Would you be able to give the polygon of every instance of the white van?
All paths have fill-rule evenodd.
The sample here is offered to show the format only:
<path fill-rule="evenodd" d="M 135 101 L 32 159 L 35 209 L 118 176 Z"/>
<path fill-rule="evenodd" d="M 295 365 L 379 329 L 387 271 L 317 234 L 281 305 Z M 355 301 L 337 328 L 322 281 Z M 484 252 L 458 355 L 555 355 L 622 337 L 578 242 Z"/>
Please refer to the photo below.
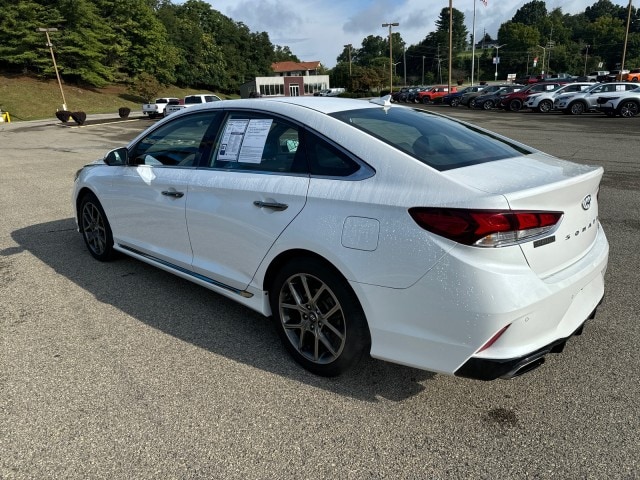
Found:
<path fill-rule="evenodd" d="M 331 89 L 327 89 L 320 91 L 319 96 L 337 96 L 340 94 L 345 92 L 345 88 L 329 88 Z"/>

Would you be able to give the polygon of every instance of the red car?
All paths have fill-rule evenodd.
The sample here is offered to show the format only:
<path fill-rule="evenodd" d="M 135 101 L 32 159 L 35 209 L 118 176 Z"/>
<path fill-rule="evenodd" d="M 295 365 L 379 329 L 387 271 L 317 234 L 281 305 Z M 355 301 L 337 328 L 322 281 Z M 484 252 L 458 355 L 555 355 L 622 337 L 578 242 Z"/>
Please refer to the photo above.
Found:
<path fill-rule="evenodd" d="M 516 92 L 513 92 L 503 97 L 498 106 L 500 108 L 511 111 L 519 111 L 523 106 L 525 101 L 531 94 L 552 91 L 567 83 L 563 81 L 557 81 L 555 82 L 540 82 L 532 84 L 525 88 Z"/>
<path fill-rule="evenodd" d="M 422 103 L 426 104 L 434 102 L 435 100 L 444 96 L 451 92 L 451 93 L 456 92 L 458 87 L 454 86 L 451 86 L 451 90 L 450 92 L 447 85 L 435 85 L 424 91 L 418 92 L 416 99 L 418 103 Z"/>

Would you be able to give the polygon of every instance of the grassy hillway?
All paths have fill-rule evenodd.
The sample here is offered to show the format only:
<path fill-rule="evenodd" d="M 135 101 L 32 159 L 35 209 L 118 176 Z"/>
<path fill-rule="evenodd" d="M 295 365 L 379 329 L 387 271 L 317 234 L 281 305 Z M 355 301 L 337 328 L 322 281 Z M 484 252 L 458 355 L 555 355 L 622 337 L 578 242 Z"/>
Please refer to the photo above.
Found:
<path fill-rule="evenodd" d="M 40 80 L 32 77 L 4 75 L 0 73 L 0 110 L 9 112 L 12 121 L 30 120 L 50 118 L 56 119 L 55 112 L 62 109 L 62 97 L 57 80 Z M 83 87 L 62 83 L 68 111 L 82 111 L 88 114 L 97 113 L 112 113 L 118 118 L 118 108 L 127 107 L 131 109 L 132 114 L 141 113 L 141 105 L 145 100 L 129 92 L 126 86 L 116 84 L 103 88 Z M 173 87 L 168 87 L 159 92 L 158 96 L 170 96 L 180 98 L 193 93 L 206 93 L 206 91 Z M 213 92 L 224 99 L 233 97 Z"/>

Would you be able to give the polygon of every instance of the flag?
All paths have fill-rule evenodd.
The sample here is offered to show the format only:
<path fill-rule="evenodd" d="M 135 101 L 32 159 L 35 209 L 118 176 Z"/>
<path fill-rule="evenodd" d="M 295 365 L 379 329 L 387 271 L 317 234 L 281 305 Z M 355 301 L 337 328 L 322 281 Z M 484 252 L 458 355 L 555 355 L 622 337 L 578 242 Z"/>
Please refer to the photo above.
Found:
<path fill-rule="evenodd" d="M 486 8 L 488 5 L 488 0 L 481 0 L 481 1 Z"/>

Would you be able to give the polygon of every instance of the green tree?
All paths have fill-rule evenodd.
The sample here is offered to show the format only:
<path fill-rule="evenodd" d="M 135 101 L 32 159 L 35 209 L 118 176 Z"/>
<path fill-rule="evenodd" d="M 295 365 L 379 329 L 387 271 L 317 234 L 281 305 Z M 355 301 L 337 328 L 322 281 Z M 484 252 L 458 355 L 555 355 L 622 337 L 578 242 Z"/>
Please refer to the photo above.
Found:
<path fill-rule="evenodd" d="M 361 48 L 352 50 L 352 62 L 361 66 L 368 66 L 377 59 L 382 58 L 389 59 L 389 45 L 386 39 L 378 35 L 370 35 L 362 40 Z"/>
<path fill-rule="evenodd" d="M 37 73 L 47 76 L 55 76 L 53 65 L 46 39 L 45 33 L 37 32 L 37 28 L 61 28 L 64 20 L 55 6 L 46 8 L 34 0 L 19 0 L 16 2 L 0 1 L 0 69 L 25 73 Z M 57 43 L 62 32 L 49 34 L 57 52 Z"/>
<path fill-rule="evenodd" d="M 128 77 L 135 77 L 143 72 L 152 74 L 161 82 L 167 84 L 175 81 L 175 70 L 178 62 L 177 51 L 167 40 L 167 31 L 149 0 L 93 0 L 98 6 L 101 17 L 107 20 L 110 32 L 108 37 L 110 41 L 105 43 L 108 49 L 108 61 Z"/>
<path fill-rule="evenodd" d="M 468 35 L 469 33 L 464 23 L 465 19 L 464 14 L 460 11 L 454 8 L 452 10 L 452 43 L 454 52 L 460 52 L 466 49 Z M 449 8 L 443 8 L 441 11 L 439 16 L 435 23 L 436 27 L 435 35 L 438 43 L 447 48 L 449 44 Z"/>
<path fill-rule="evenodd" d="M 297 56 L 293 54 L 288 46 L 284 46 L 276 45 L 274 48 L 274 56 L 273 61 L 278 62 L 287 61 L 300 62 L 300 60 Z"/>
<path fill-rule="evenodd" d="M 511 21 L 514 23 L 518 23 L 530 26 L 538 26 L 547 16 L 546 4 L 544 0 L 532 0 L 517 10 Z"/>
<path fill-rule="evenodd" d="M 115 67 L 106 62 L 107 47 L 113 40 L 113 34 L 103 21 L 94 3 L 88 0 L 58 0 L 58 8 L 65 21 L 65 28 L 58 40 L 58 64 L 61 72 L 66 78 L 98 87 L 104 86 L 114 80 L 116 71 Z"/>
<path fill-rule="evenodd" d="M 627 10 L 623 7 L 615 5 L 609 0 L 599 0 L 591 6 L 586 8 L 584 14 L 589 22 L 595 22 L 600 18 L 606 16 L 626 21 L 627 15 Z"/>

